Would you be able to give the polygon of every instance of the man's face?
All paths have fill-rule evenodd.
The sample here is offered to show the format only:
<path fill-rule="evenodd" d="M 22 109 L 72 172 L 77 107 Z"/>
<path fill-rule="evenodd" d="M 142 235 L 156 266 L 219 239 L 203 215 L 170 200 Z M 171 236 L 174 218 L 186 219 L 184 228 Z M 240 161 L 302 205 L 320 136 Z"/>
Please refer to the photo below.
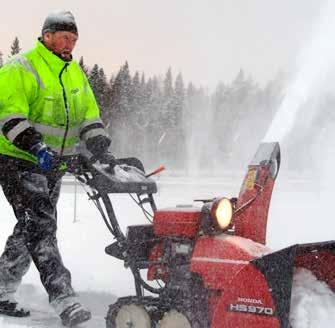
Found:
<path fill-rule="evenodd" d="M 45 45 L 48 49 L 52 51 L 60 57 L 65 61 L 70 61 L 72 58 L 71 54 L 75 46 L 76 42 L 78 38 L 78 35 L 74 33 L 65 31 L 59 31 L 52 33 L 53 32 L 48 32 L 44 34 L 43 39 Z"/>

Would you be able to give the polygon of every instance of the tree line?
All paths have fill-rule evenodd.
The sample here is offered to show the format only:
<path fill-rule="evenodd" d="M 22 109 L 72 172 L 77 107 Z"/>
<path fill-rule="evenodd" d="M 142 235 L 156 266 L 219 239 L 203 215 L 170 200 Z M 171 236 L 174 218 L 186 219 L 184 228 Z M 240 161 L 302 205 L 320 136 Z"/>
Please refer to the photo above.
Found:
<path fill-rule="evenodd" d="M 15 37 L 11 45 L 10 50 L 10 55 L 7 57 L 10 57 L 19 53 L 20 53 L 21 49 L 19 43 L 19 41 L 18 37 Z M 2 51 L 0 49 L 0 69 L 3 66 L 4 62 L 4 55 Z"/>
<path fill-rule="evenodd" d="M 108 77 L 102 67 L 96 64 L 89 68 L 81 56 L 79 63 L 87 76 L 101 110 L 102 118 L 113 140 L 111 150 L 117 157 L 134 156 L 139 157 L 150 167 L 162 164 L 174 169 L 187 170 L 211 169 L 219 167 L 246 166 L 245 162 L 254 152 L 265 133 L 282 99 L 283 76 L 279 76 L 262 87 L 241 69 L 230 83 L 219 83 L 213 91 L 190 82 L 186 86 L 181 71 L 174 77 L 172 67 L 168 68 L 164 76 L 146 76 L 144 72 L 131 72 L 129 63 L 126 61 L 114 75 Z M 11 47 L 11 56 L 21 51 L 18 38 L 15 39 Z"/>

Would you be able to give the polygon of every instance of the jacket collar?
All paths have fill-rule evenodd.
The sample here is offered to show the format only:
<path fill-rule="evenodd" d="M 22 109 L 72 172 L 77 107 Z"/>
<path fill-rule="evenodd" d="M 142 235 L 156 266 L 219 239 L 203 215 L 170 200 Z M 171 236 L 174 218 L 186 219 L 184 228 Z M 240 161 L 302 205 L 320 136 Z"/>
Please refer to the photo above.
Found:
<path fill-rule="evenodd" d="M 68 62 L 63 61 L 62 59 L 53 53 L 53 52 L 46 48 L 44 44 L 39 40 L 38 40 L 36 45 L 36 49 L 37 51 L 44 60 L 55 74 L 59 75 L 59 74 L 66 64 L 67 64 L 71 65 L 72 61 Z"/>

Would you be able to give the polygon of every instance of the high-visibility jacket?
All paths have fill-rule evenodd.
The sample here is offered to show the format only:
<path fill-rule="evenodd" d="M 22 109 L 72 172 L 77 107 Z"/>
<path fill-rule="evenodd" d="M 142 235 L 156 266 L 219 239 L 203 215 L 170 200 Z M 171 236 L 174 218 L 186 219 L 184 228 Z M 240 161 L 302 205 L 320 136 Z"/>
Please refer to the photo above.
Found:
<path fill-rule="evenodd" d="M 79 139 L 86 141 L 91 138 L 100 135 L 107 136 L 100 118 L 99 109 L 92 91 L 85 75 L 76 61 L 65 62 L 46 48 L 39 40 L 36 47 L 25 54 L 15 56 L 5 65 L 0 70 L 0 154 L 2 154 L 35 162 L 35 157 L 22 147 L 18 147 L 16 142 L 26 131 L 35 131 L 42 136 L 42 140 L 53 150 L 62 156 L 77 154 Z"/>

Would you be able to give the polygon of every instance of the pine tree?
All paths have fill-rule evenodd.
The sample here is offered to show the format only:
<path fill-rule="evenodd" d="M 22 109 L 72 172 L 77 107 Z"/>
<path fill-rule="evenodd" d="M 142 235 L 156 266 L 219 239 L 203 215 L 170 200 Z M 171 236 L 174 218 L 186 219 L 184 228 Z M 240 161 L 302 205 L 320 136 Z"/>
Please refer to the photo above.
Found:
<path fill-rule="evenodd" d="M 105 103 L 106 109 L 103 117 L 102 118 L 105 124 L 105 127 L 109 130 L 111 126 L 112 120 L 112 109 L 111 111 L 112 105 L 112 92 L 115 79 L 115 77 L 113 74 L 107 83 L 104 97 L 105 99 Z"/>
<path fill-rule="evenodd" d="M 184 85 L 183 78 L 181 73 L 179 73 L 177 77 L 175 82 L 174 93 L 174 104 L 176 116 L 175 118 L 176 120 L 175 124 L 177 125 L 180 122 L 182 113 L 184 109 L 185 101 L 185 90 Z"/>
<path fill-rule="evenodd" d="M 11 50 L 10 52 L 11 56 L 13 56 L 19 53 L 21 50 L 19 43 L 19 41 L 18 37 L 15 37 L 15 38 L 11 46 Z"/>
<path fill-rule="evenodd" d="M 99 99 L 99 103 L 103 118 L 107 117 L 108 105 L 109 105 L 108 98 L 109 90 L 109 85 L 107 81 L 107 78 L 103 69 L 104 68 L 100 68 L 98 74 L 98 84 L 97 86 L 100 98 Z"/>
<path fill-rule="evenodd" d="M 153 126 L 152 122 L 153 122 L 151 114 L 151 110 L 150 106 L 148 85 L 146 81 L 144 73 L 143 72 L 141 76 L 140 87 L 140 92 L 141 96 L 140 101 L 140 106 L 141 110 L 140 117 L 141 122 L 140 127 L 142 131 L 142 151 L 141 158 L 149 159 L 153 155 L 152 148 L 152 144 L 153 142 L 151 134 Z"/>
<path fill-rule="evenodd" d="M 115 77 L 116 76 L 112 75 L 109 81 L 109 84 L 110 88 L 114 88 L 113 87 L 115 81 Z"/>
<path fill-rule="evenodd" d="M 157 158 L 159 158 L 164 142 L 165 137 L 166 133 L 162 123 L 162 112 L 163 96 L 162 91 L 160 87 L 160 80 L 155 76 L 147 80 L 146 87 L 147 115 L 148 119 L 147 134 L 148 143 L 147 144 L 148 154 L 148 158 L 152 164 L 157 164 Z"/>
<path fill-rule="evenodd" d="M 81 55 L 79 62 L 79 64 L 81 68 L 86 75 L 88 75 L 88 70 L 89 72 L 88 68 L 84 63 L 83 55 L 82 57 Z"/>
<path fill-rule="evenodd" d="M 213 140 L 212 138 L 213 126 L 211 125 L 211 121 L 210 99 L 206 90 L 202 88 L 198 88 L 189 82 L 186 92 L 185 108 L 183 118 L 184 127 L 183 131 L 185 146 L 184 156 L 186 157 L 184 163 L 186 163 L 185 167 L 190 172 L 198 172 L 203 167 L 208 168 L 215 159 L 217 154 L 211 152 Z"/>
<path fill-rule="evenodd" d="M 140 76 L 138 71 L 136 71 L 134 76 L 132 80 L 129 96 L 130 101 L 131 111 L 128 115 L 128 125 L 132 127 L 129 130 L 129 136 L 131 140 L 136 140 L 136 146 L 132 149 L 134 156 L 138 156 L 142 157 L 145 130 L 147 123 L 143 109 L 143 96 L 141 88 Z"/>
<path fill-rule="evenodd" d="M 165 77 L 164 84 L 164 88 L 163 93 L 164 91 L 164 96 L 165 98 L 170 100 L 173 96 L 173 84 L 172 79 L 173 81 L 172 74 L 171 67 L 170 67 L 167 72 Z"/>
<path fill-rule="evenodd" d="M 119 156 L 125 156 L 125 154 L 129 148 L 131 140 L 127 140 L 128 138 L 129 127 L 128 125 L 129 119 L 131 115 L 132 110 L 130 97 L 131 89 L 131 79 L 128 62 L 126 62 L 120 69 L 114 81 L 113 86 L 111 92 L 111 108 L 112 126 L 111 130 L 115 141 L 115 149 L 119 151 Z"/>
<path fill-rule="evenodd" d="M 148 89 L 144 73 L 142 73 L 141 77 L 140 88 L 140 92 L 141 96 L 140 101 L 141 106 L 143 115 L 144 115 L 146 123 L 145 124 L 145 129 L 149 125 L 151 120 L 150 115 L 150 111 L 149 96 Z"/>
<path fill-rule="evenodd" d="M 113 85 L 112 94 L 112 109 L 115 114 L 121 117 L 125 117 L 129 114 L 131 110 L 130 103 L 131 83 L 131 79 L 128 62 L 126 62 L 120 69 L 116 77 Z"/>
<path fill-rule="evenodd" d="M 145 77 L 144 73 L 142 73 L 141 78 L 141 84 L 140 82 L 141 86 L 141 91 L 143 95 L 145 93 L 146 85 Z"/>
<path fill-rule="evenodd" d="M 95 64 L 90 72 L 89 71 L 88 78 L 89 82 L 94 94 L 95 94 L 96 99 L 98 96 L 98 92 L 99 92 L 98 88 L 99 74 L 99 66 L 96 64 Z"/>
<path fill-rule="evenodd" d="M 173 110 L 174 102 L 173 104 L 174 98 L 173 81 L 171 69 L 170 67 L 167 72 L 164 80 L 163 89 L 163 98 L 162 117 L 162 121 L 165 129 L 170 129 L 174 124 L 174 115 Z"/>
<path fill-rule="evenodd" d="M 148 91 L 145 79 L 145 76 L 142 72 L 140 86 L 139 91 L 140 95 L 141 95 L 139 100 L 141 108 L 141 111 L 146 120 L 145 127 L 149 124 L 150 118 L 148 114 L 149 106 Z"/>
<path fill-rule="evenodd" d="M 177 120 L 176 116 L 176 112 L 175 97 L 173 85 L 173 79 L 172 75 L 171 68 L 169 68 L 165 76 L 163 84 L 163 102 L 161 112 L 161 124 L 162 130 L 165 135 L 164 140 L 165 144 L 162 144 L 163 148 L 161 153 L 164 161 L 172 163 L 171 161 L 174 161 L 175 157 L 175 137 Z"/>
<path fill-rule="evenodd" d="M 228 85 L 221 82 L 217 86 L 214 92 L 211 97 L 211 110 L 213 114 L 213 140 L 212 144 L 218 146 L 217 157 L 216 157 L 218 161 L 225 158 L 227 162 L 227 158 L 231 155 L 231 146 L 230 146 L 233 141 L 233 136 L 235 132 L 233 123 L 236 115 L 236 107 L 233 103 L 232 99 L 233 95 L 232 88 Z"/>
<path fill-rule="evenodd" d="M 107 124 L 110 117 L 109 113 L 108 115 L 110 104 L 108 100 L 110 96 L 109 85 L 108 85 L 106 76 L 104 72 L 103 68 L 99 68 L 98 64 L 95 64 L 90 72 L 89 71 L 88 77 L 90 84 L 98 104 L 100 109 L 103 121 Z"/>
<path fill-rule="evenodd" d="M 183 158 L 185 155 L 185 143 L 184 130 L 183 117 L 185 109 L 185 89 L 182 75 L 183 74 L 179 73 L 176 78 L 173 97 L 174 97 L 174 103 L 173 107 L 174 113 L 171 113 L 172 117 L 173 127 L 173 136 L 175 147 L 175 154 L 174 156 L 176 165 L 179 166 L 186 160 Z"/>
<path fill-rule="evenodd" d="M 130 98 L 131 104 L 133 108 L 132 109 L 133 112 L 137 112 L 140 111 L 141 101 L 142 96 L 141 93 L 141 88 L 139 76 L 139 72 L 137 70 L 132 80 L 132 85 L 130 93 Z"/>

